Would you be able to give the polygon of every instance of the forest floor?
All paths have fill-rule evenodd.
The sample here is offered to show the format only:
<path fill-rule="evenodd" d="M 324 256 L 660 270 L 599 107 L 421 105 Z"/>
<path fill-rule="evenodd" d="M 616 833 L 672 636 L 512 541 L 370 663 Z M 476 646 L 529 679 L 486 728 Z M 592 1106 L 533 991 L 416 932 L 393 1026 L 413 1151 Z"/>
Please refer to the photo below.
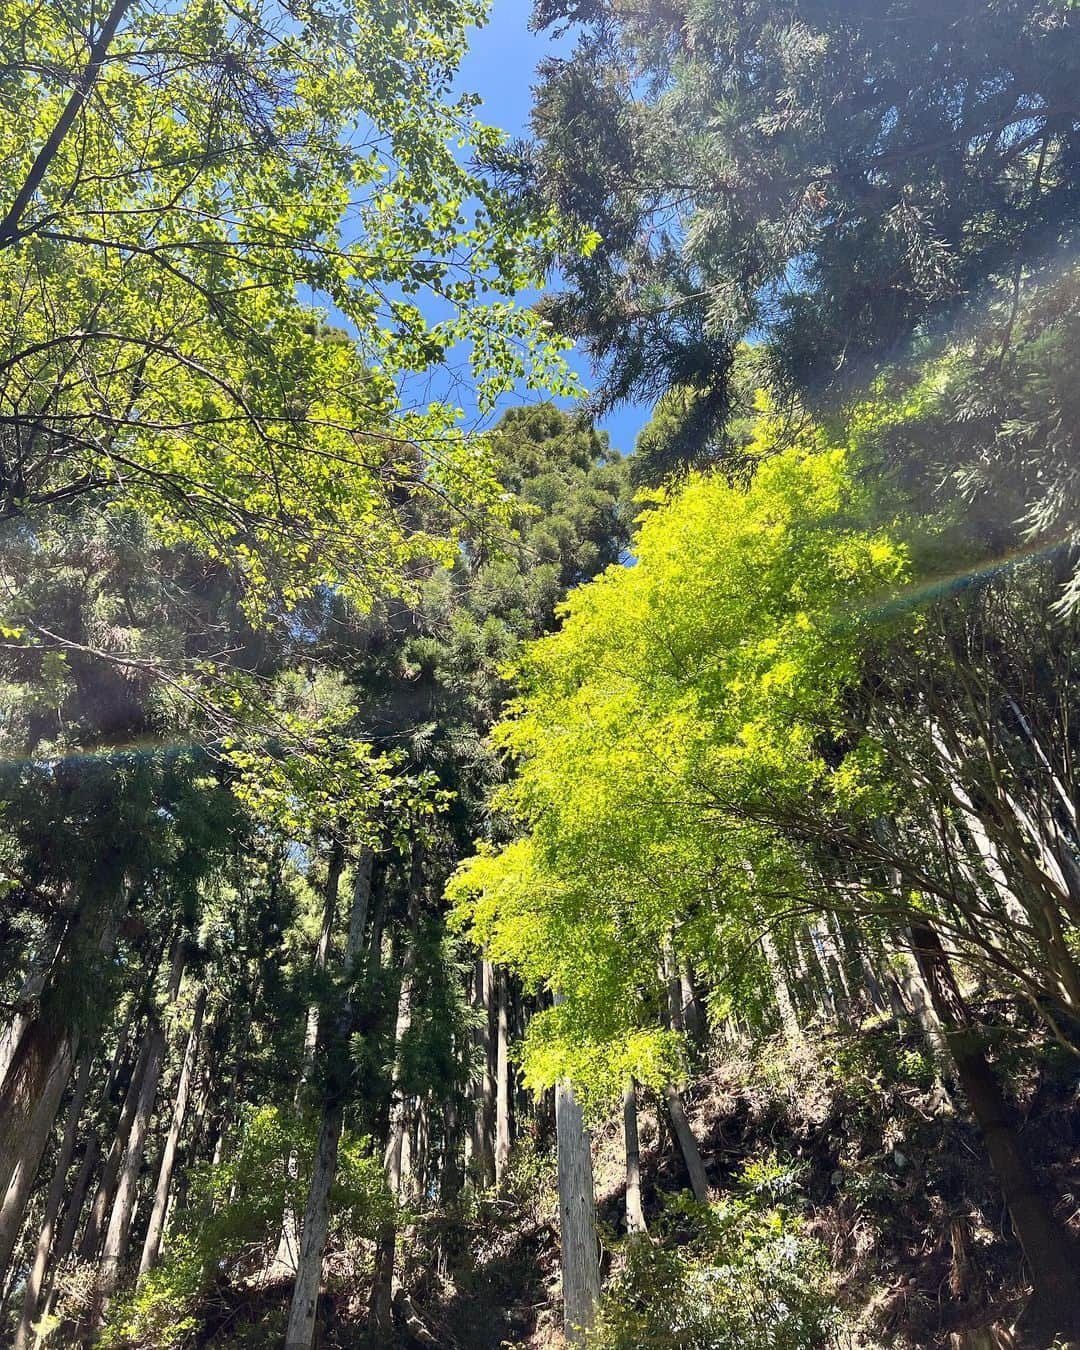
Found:
<path fill-rule="evenodd" d="M 726 1048 L 722 1060 L 701 1067 L 684 1097 L 715 1195 L 732 1191 L 748 1163 L 781 1159 L 799 1180 L 788 1204 L 800 1209 L 804 1228 L 822 1244 L 834 1273 L 834 1296 L 845 1317 L 844 1350 L 902 1346 L 970 1350 L 1011 1345 L 1007 1333 L 1028 1296 L 1022 1258 L 978 1135 L 930 1071 L 914 1037 L 899 1037 L 885 1024 L 851 1033 L 823 1031 L 798 1044 L 773 1043 L 752 1057 Z M 324 1350 L 370 1350 L 374 1347 L 436 1345 L 452 1350 L 553 1350 L 560 1346 L 557 1208 L 553 1159 L 529 1147 L 522 1149 L 504 1198 L 486 1194 L 465 1199 L 458 1211 L 421 1219 L 402 1238 L 404 1281 L 417 1319 L 392 1342 L 365 1337 L 368 1280 L 363 1253 L 337 1253 L 329 1260 Z M 1080 1093 L 1075 1058 L 1052 1044 L 1040 1056 L 1040 1075 L 1024 1083 L 1018 1107 L 1025 1147 L 1060 1194 L 1078 1198 L 1072 1212 L 1061 1216 L 1076 1230 L 1080 1216 Z M 202 1345 L 266 1344 L 267 1329 L 285 1316 L 290 1286 L 284 1283 L 223 1292 L 218 1315 L 207 1317 Z M 622 1260 L 624 1163 L 620 1122 L 609 1121 L 595 1131 L 595 1177 L 605 1273 Z M 643 1201 L 650 1224 L 661 1213 L 665 1198 L 688 1185 L 680 1154 L 654 1108 L 640 1111 Z M 1034 1034 L 1029 1027 L 1003 1027 L 997 1054 L 1015 1072 L 1024 1040 Z"/>

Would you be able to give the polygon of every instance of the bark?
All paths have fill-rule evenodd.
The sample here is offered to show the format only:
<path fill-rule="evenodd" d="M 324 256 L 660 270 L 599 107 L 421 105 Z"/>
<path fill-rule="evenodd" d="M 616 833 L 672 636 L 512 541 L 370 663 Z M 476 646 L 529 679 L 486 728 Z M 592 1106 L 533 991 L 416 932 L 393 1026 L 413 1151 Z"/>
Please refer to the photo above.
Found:
<path fill-rule="evenodd" d="M 940 1081 L 950 1076 L 953 1062 L 942 1022 L 935 1008 L 930 989 L 924 979 L 919 963 L 908 953 L 902 951 L 899 955 L 900 961 L 900 980 L 904 1002 L 910 1007 L 928 1048 L 935 1071 Z"/>
<path fill-rule="evenodd" d="M 46 1197 L 42 1222 L 31 1268 L 27 1279 L 19 1322 L 15 1333 L 14 1350 L 24 1350 L 29 1343 L 32 1325 L 36 1317 L 55 1227 L 63 1197 L 67 1174 L 74 1154 L 80 1121 L 88 1089 L 92 1056 L 85 1048 L 81 1054 L 71 1101 L 69 1105 L 59 1153 Z"/>
<path fill-rule="evenodd" d="M 1000 1186 L 1028 1266 L 1035 1294 L 1028 1318 L 1041 1334 L 1056 1333 L 1072 1339 L 1080 1332 L 1080 1285 L 1072 1239 L 1055 1219 L 1022 1146 L 1015 1117 L 980 1043 L 979 1031 L 956 982 L 950 961 L 930 923 L 912 925 L 912 949 L 928 988 L 956 1068 L 956 1076 L 985 1141 L 991 1164 Z"/>
<path fill-rule="evenodd" d="M 329 855 L 324 897 L 324 905 L 321 928 L 313 963 L 314 972 L 319 975 L 326 971 L 339 897 L 340 879 L 344 864 L 344 849 L 336 840 Z M 297 1216 L 292 1207 L 291 1201 L 287 1199 L 276 1251 L 270 1270 L 276 1274 L 295 1273 L 298 1255 Z M 319 1024 L 319 1004 L 315 1000 L 308 1007 L 300 1073 L 294 1095 L 294 1113 L 299 1113 L 304 1091 L 311 1078 L 315 1062 Z M 291 1181 L 297 1177 L 297 1158 L 291 1151 L 287 1163 L 287 1173 Z"/>
<path fill-rule="evenodd" d="M 152 1026 L 148 1036 L 149 1048 L 126 1146 L 118 1174 L 116 1192 L 104 1241 L 94 1310 L 95 1324 L 100 1326 L 109 1301 L 119 1284 L 123 1265 L 127 1257 L 139 1175 L 143 1164 L 146 1139 L 156 1100 L 167 1045 L 164 1027 L 159 1017 Z M 187 938 L 183 934 L 174 944 L 172 964 L 166 995 L 166 1007 L 172 1007 L 178 995 L 186 958 Z"/>
<path fill-rule="evenodd" d="M 338 1060 L 330 1063 L 330 1078 L 303 1223 L 297 1267 L 286 1336 L 286 1350 L 310 1350 L 315 1332 L 322 1264 L 330 1212 L 330 1196 L 336 1173 L 337 1156 L 344 1117 L 344 1100 L 348 1075 L 347 1067 L 342 1061 L 346 1058 L 352 1022 L 352 1001 L 346 992 L 334 1014 L 333 1025 L 327 1038 L 329 1054 Z M 373 856 L 370 848 L 364 848 L 357 862 L 342 971 L 347 979 L 353 974 L 362 945 L 370 896 Z"/>
<path fill-rule="evenodd" d="M 136 1110 L 141 1086 L 151 1047 L 150 1036 L 144 1036 L 127 1088 L 125 1098 L 110 1147 L 104 1163 L 94 1200 L 79 1245 L 79 1258 L 92 1261 L 97 1255 L 103 1226 L 111 1205 L 117 1177 Z"/>
<path fill-rule="evenodd" d="M 478 957 L 474 970 L 472 1005 L 476 1019 L 474 1034 L 474 1045 L 484 1066 L 473 1083 L 473 1115 L 470 1135 L 473 1168 L 480 1186 L 490 1185 L 494 1178 L 493 1124 L 491 1081 L 486 1067 L 490 1060 L 490 983 L 491 965 Z"/>
<path fill-rule="evenodd" d="M 51 968 L 36 1013 L 24 1027 L 0 1090 L 0 1195 L 5 1196 L 0 1213 L 0 1281 L 7 1268 L 29 1193 L 80 1048 L 84 1029 L 95 1011 L 91 996 L 72 997 L 72 987 L 93 990 L 95 974 L 112 951 L 128 886 L 122 886 L 114 895 L 85 903 L 70 925 Z"/>
<path fill-rule="evenodd" d="M 51 1254 L 51 1265 L 41 1304 L 44 1315 L 51 1315 L 55 1310 L 58 1294 L 56 1283 L 57 1275 L 73 1249 L 79 1222 L 93 1172 L 100 1155 L 100 1141 L 95 1137 L 88 1141 L 74 1182 L 57 1241 Z"/>
<path fill-rule="evenodd" d="M 78 1037 L 67 1038 L 50 1065 L 50 1072 L 41 1087 L 41 1096 L 20 1133 L 21 1151 L 10 1176 L 0 1213 L 0 1283 L 6 1279 L 26 1207 L 40 1163 L 48 1142 L 70 1074 Z"/>
<path fill-rule="evenodd" d="M 340 1100 L 328 1104 L 323 1115 L 304 1217 L 296 1275 L 285 1342 L 287 1350 L 309 1350 L 313 1342 L 316 1322 L 322 1263 L 330 1214 L 330 1196 L 336 1172 L 337 1153 L 343 1124 L 343 1106 Z"/>
<path fill-rule="evenodd" d="M 164 1032 L 159 1026 L 149 1032 L 149 1050 L 129 1133 L 117 1176 L 116 1190 L 103 1245 L 94 1317 L 96 1326 L 101 1324 L 110 1298 L 119 1284 L 122 1267 L 127 1255 L 139 1175 L 143 1162 L 146 1138 L 157 1095 L 166 1044 Z"/>
<path fill-rule="evenodd" d="M 709 1203 L 709 1183 L 696 1140 L 689 1123 L 679 1092 L 673 1084 L 669 1084 L 665 1090 L 669 1115 L 687 1169 L 694 1198 L 703 1205 Z"/>
<path fill-rule="evenodd" d="M 773 990 L 780 1016 L 784 1037 L 794 1044 L 800 1044 L 803 1039 L 794 999 L 777 950 L 773 941 L 771 933 L 764 931 L 761 935 L 761 943 L 772 982 Z"/>
<path fill-rule="evenodd" d="M 662 973 L 666 988 L 668 1019 L 672 1029 L 681 1032 L 686 1030 L 683 1012 L 682 984 L 672 938 L 668 936 L 664 941 L 663 948 Z"/>
<path fill-rule="evenodd" d="M 642 1203 L 640 1169 L 640 1151 L 637 1116 L 637 1092 L 635 1083 L 631 1080 L 624 1089 L 623 1104 L 623 1118 L 626 1168 L 626 1181 L 625 1200 L 627 1232 L 632 1235 L 645 1233 L 647 1229 Z"/>
<path fill-rule="evenodd" d="M 600 1292 L 599 1265 L 590 1138 L 585 1128 L 582 1113 L 569 1082 L 564 1080 L 556 1086 L 556 1121 L 561 1252 L 565 1337 L 571 1345 L 583 1345 L 594 1320 Z"/>
<path fill-rule="evenodd" d="M 453 1203 L 459 1195 L 461 1187 L 461 1176 L 458 1160 L 459 1137 L 457 1103 L 452 1095 L 448 1095 L 443 1107 L 443 1151 L 439 1193 L 441 1203 L 445 1206 Z"/>
<path fill-rule="evenodd" d="M 708 1038 L 708 1023 L 704 1005 L 698 996 L 694 983 L 692 969 L 684 958 L 679 965 L 682 1016 L 685 1029 L 697 1047 L 702 1048 L 706 1045 Z"/>
<path fill-rule="evenodd" d="M 500 969 L 497 981 L 498 998 L 496 1076 L 496 1115 L 494 1161 L 496 1186 L 501 1187 L 506 1175 L 510 1157 L 511 1133 L 508 1001 L 510 997 L 506 969 Z"/>
<path fill-rule="evenodd" d="M 15 1015 L 0 1036 L 0 1086 L 4 1083 L 24 1033 L 33 1020 L 33 1010 L 37 1000 L 45 990 L 49 969 L 62 943 L 62 933 L 52 927 L 50 936 L 34 959 L 23 981 L 17 998 Z"/>
<path fill-rule="evenodd" d="M 392 1197 L 396 1200 L 400 1193 L 402 1180 L 402 1153 L 405 1136 L 406 1108 L 401 1085 L 402 1047 L 411 1025 L 416 956 L 417 889 L 415 884 L 410 899 L 410 911 L 407 922 L 408 934 L 395 1024 L 392 1099 L 384 1164 L 388 1186 Z M 372 1331 L 385 1335 L 391 1331 L 397 1227 L 396 1222 L 392 1219 L 382 1226 L 378 1239 L 374 1279 L 369 1308 L 370 1323 Z"/>
<path fill-rule="evenodd" d="M 185 1122 L 201 1032 L 208 990 L 203 985 L 197 997 L 177 1088 L 172 1117 L 161 1160 L 151 1213 L 140 1260 L 139 1275 L 143 1275 L 156 1264 L 163 1236 L 172 1180 L 181 1133 Z"/>

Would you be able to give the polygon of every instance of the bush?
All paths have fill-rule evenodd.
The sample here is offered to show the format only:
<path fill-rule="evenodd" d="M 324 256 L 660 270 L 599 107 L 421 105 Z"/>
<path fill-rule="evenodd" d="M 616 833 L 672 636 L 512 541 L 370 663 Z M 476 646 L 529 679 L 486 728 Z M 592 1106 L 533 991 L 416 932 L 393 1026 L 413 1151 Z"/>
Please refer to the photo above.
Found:
<path fill-rule="evenodd" d="M 798 1173 L 770 1159 L 749 1165 L 735 1194 L 715 1206 L 701 1206 L 684 1196 L 670 1201 L 653 1235 L 626 1243 L 624 1264 L 608 1285 L 589 1345 L 594 1350 L 639 1350 L 645 1346 L 683 1347 L 687 1350 L 820 1350 L 834 1338 L 837 1322 L 829 1296 L 829 1271 L 821 1247 L 802 1232 L 799 1221 L 781 1202 L 793 1188 Z"/>
<path fill-rule="evenodd" d="M 299 1214 L 303 1214 L 319 1122 L 311 1118 L 300 1120 L 271 1107 L 251 1111 L 244 1120 L 236 1154 L 216 1165 L 194 1168 L 190 1202 L 168 1233 L 164 1263 L 141 1278 L 133 1291 L 113 1301 L 100 1343 L 104 1348 L 141 1347 L 154 1350 L 176 1350 L 193 1342 L 202 1325 L 208 1296 L 216 1282 L 237 1280 L 263 1270 L 276 1245 L 287 1200 Z M 374 1238 L 381 1224 L 394 1210 L 380 1162 L 371 1156 L 368 1141 L 345 1134 L 341 1140 L 332 1204 L 331 1241 L 342 1243 L 353 1237 Z"/>

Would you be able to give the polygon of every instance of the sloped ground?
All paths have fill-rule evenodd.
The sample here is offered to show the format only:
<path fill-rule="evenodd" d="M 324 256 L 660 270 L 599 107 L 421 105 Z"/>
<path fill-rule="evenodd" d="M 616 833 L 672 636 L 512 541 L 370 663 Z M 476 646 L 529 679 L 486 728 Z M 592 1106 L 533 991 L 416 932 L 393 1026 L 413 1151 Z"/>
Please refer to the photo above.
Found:
<path fill-rule="evenodd" d="M 771 1155 L 796 1161 L 800 1172 L 800 1201 L 808 1231 L 824 1244 L 836 1275 L 837 1301 L 848 1316 L 850 1346 L 977 1346 L 980 1329 L 1012 1325 L 1030 1293 L 1019 1248 L 978 1134 L 933 1076 L 914 1036 L 897 1037 L 894 1027 L 862 1028 L 858 1038 L 837 1031 L 811 1038 L 802 1047 L 775 1043 L 753 1058 L 732 1057 L 705 1067 L 684 1097 L 713 1187 L 722 1194 L 748 1162 Z M 1025 1147 L 1053 1193 L 1067 1198 L 1059 1217 L 1076 1232 L 1080 1205 L 1080 1058 L 1055 1046 L 1040 1046 L 1041 1072 L 1025 1083 L 1017 1107 Z M 643 1113 L 643 1190 L 647 1214 L 657 1212 L 660 1191 L 676 1191 L 688 1184 L 680 1157 L 668 1140 L 658 1147 L 655 1115 Z M 621 1224 L 621 1140 L 609 1129 L 603 1135 L 597 1172 L 610 1186 L 601 1210 L 613 1227 Z M 1032 1028 L 1004 1028 L 997 1054 L 1015 1060 L 1021 1042 L 1038 1036 Z"/>
<path fill-rule="evenodd" d="M 1010 1326 L 1022 1309 L 1028 1292 L 1022 1257 L 977 1133 L 934 1077 L 914 1035 L 898 1037 L 894 1027 L 862 1027 L 857 1038 L 834 1030 L 811 1036 L 802 1046 L 775 1042 L 751 1057 L 726 1052 L 723 1061 L 703 1065 L 684 1097 L 715 1192 L 734 1186 L 745 1164 L 771 1156 L 797 1164 L 800 1203 L 807 1229 L 824 1245 L 836 1276 L 836 1297 L 849 1322 L 846 1348 L 923 1347 L 975 1350 L 1009 1343 L 987 1329 Z M 556 1197 L 553 1160 L 524 1149 L 505 1198 L 487 1195 L 463 1201 L 459 1211 L 422 1218 L 403 1238 L 403 1279 L 417 1319 L 379 1347 L 437 1345 L 452 1350 L 551 1350 L 561 1345 Z M 1069 1199 L 1062 1220 L 1077 1229 L 1080 1191 L 1080 1058 L 1039 1041 L 1033 1027 L 1002 1027 L 996 1054 L 1014 1070 L 1038 1044 L 1040 1071 L 1024 1082 L 1017 1108 L 1029 1154 L 1056 1193 Z M 285 1284 L 217 1290 L 207 1306 L 203 1345 L 267 1345 L 284 1322 L 290 1290 Z M 371 1255 L 362 1249 L 329 1260 L 323 1350 L 374 1350 L 365 1330 Z M 613 1119 L 595 1131 L 595 1173 L 605 1268 L 622 1259 L 624 1171 L 621 1125 Z M 644 1203 L 650 1219 L 687 1183 L 682 1160 L 654 1107 L 645 1102 L 640 1117 Z"/>

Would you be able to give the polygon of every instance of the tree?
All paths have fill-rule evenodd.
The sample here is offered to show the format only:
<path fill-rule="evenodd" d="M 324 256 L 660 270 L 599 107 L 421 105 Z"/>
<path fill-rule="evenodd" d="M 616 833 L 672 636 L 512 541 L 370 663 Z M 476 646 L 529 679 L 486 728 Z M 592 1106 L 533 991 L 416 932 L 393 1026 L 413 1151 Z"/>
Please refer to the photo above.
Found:
<path fill-rule="evenodd" d="M 465 341 L 485 400 L 527 370 L 519 342 L 536 358 L 536 378 L 566 385 L 557 350 L 532 314 L 503 302 L 528 277 L 532 244 L 551 224 L 530 218 L 455 157 L 454 142 L 490 150 L 499 135 L 475 121 L 473 99 L 446 96 L 473 9 L 436 7 L 404 23 L 368 6 L 288 9 L 271 1 L 238 10 L 211 0 L 164 13 L 131 0 L 118 0 L 102 18 L 91 9 L 16 7 L 6 26 L 11 43 L 0 107 L 3 135 L 19 151 L 6 159 L 0 194 L 9 205 L 0 226 L 7 346 L 0 372 L 4 443 L 0 497 L 6 519 L 19 520 L 81 497 L 142 511 L 170 543 L 182 538 L 241 577 L 254 614 L 285 605 L 329 582 L 366 602 L 426 541 L 408 540 L 393 495 L 439 494 L 453 507 L 491 503 L 495 489 L 475 446 L 456 431 L 454 411 L 441 405 L 416 413 L 397 405 L 397 381 L 445 361 L 452 346 Z M 350 323 L 351 341 L 327 340 L 317 305 L 334 305 Z M 447 319 L 429 325 L 415 301 L 422 290 L 450 306 Z"/>
<path fill-rule="evenodd" d="M 1011 283 L 1019 265 L 1040 266 L 1072 235 L 1079 120 L 1070 92 L 1080 49 L 1066 10 L 1055 4 L 898 3 L 884 8 L 837 0 L 811 6 L 716 3 L 643 11 L 542 0 L 535 8 L 536 26 L 576 28 L 580 40 L 572 57 L 548 60 L 534 110 L 535 147 L 529 167 L 537 190 L 602 237 L 587 259 L 569 260 L 571 288 L 551 307 L 571 332 L 582 334 L 607 368 L 604 400 L 688 385 L 723 412 L 723 387 L 735 342 L 751 330 L 767 337 L 772 361 L 805 387 L 857 382 L 914 333 L 934 331 L 989 282 Z"/>
<path fill-rule="evenodd" d="M 1044 719 L 1069 703 L 1055 670 L 1072 667 L 1069 633 L 1035 620 L 1048 580 L 1045 566 L 988 577 L 954 594 L 911 582 L 965 545 L 949 519 L 929 523 L 863 471 L 858 448 L 840 448 L 812 427 L 785 450 L 769 443 L 789 431 L 788 419 L 765 419 L 752 446 L 766 453 L 748 489 L 696 476 L 642 519 L 632 568 L 614 568 L 570 598 L 563 630 L 527 647 L 518 668 L 523 696 L 500 731 L 519 769 L 501 801 L 524 834 L 500 850 L 488 847 L 463 868 L 450 886 L 461 916 L 492 959 L 516 967 L 529 984 L 557 989 L 564 1001 L 531 1021 L 525 1049 L 526 1077 L 537 1086 L 568 1076 L 594 1104 L 614 1101 L 630 1075 L 658 1087 L 678 1080 L 681 1054 L 668 1024 L 668 974 L 656 956 L 678 942 L 670 969 L 684 956 L 746 1016 L 766 1003 L 797 1031 L 799 1013 L 784 968 L 822 984 L 821 957 L 805 940 L 807 916 L 837 914 L 867 943 L 941 928 L 945 962 L 959 963 L 1017 1001 L 1029 1000 L 1056 1026 L 1075 1015 L 1070 959 L 1057 938 L 1073 925 L 1070 875 L 1078 845 L 1069 814 L 1071 731 L 1056 742 Z M 1054 1331 L 1074 1325 L 1069 1243 L 1038 1191 L 972 1014 L 952 1011 L 934 994 L 972 1113 L 982 1128 L 1035 1281 L 1033 1320 Z M 1033 720 L 1022 733 L 1016 714 L 1030 702 Z M 943 988 L 941 965 L 925 970 Z"/>

